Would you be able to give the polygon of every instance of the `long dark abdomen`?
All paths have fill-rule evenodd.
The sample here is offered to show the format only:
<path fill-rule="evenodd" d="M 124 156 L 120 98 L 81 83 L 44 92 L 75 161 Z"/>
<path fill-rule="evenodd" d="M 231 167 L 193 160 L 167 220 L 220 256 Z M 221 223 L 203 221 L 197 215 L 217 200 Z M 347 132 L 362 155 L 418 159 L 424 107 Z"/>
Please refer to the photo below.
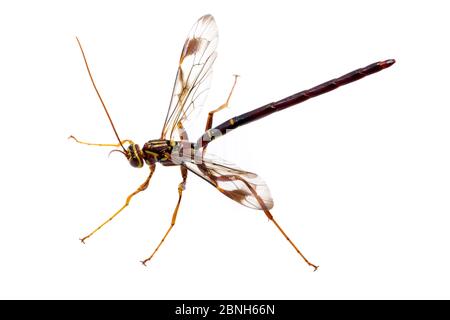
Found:
<path fill-rule="evenodd" d="M 231 130 L 262 118 L 267 116 L 275 112 L 280 111 L 305 101 L 309 99 L 331 91 L 339 87 L 350 83 L 387 68 L 394 64 L 396 60 L 390 59 L 389 60 L 378 62 L 356 70 L 335 79 L 326 82 L 307 90 L 305 90 L 278 101 L 270 103 L 266 105 L 243 114 L 228 120 L 204 133 L 197 142 L 198 146 L 205 147 L 208 143 L 216 138 L 225 134 Z"/>

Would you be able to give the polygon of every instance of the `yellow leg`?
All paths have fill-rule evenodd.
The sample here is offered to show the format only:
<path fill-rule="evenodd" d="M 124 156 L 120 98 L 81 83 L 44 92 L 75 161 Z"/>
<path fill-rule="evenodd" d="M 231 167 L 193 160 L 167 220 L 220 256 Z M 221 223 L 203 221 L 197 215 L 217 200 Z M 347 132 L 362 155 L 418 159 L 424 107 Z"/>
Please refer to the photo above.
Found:
<path fill-rule="evenodd" d="M 228 107 L 228 105 L 235 87 L 237 82 L 238 75 L 234 75 L 235 79 L 234 78 L 234 82 L 227 99 L 226 102 L 214 110 L 210 111 L 208 114 L 208 116 L 206 124 L 205 131 L 207 131 L 212 128 L 213 118 L 213 117 L 215 113 L 220 111 L 227 107 Z"/>
<path fill-rule="evenodd" d="M 180 204 L 182 198 L 182 194 L 185 187 L 187 176 L 187 170 L 184 166 L 180 166 L 183 181 L 179 184 L 178 189 L 179 198 L 173 214 L 170 227 L 169 227 L 164 236 L 156 248 L 153 252 L 149 257 L 142 261 L 141 262 L 145 267 L 146 263 L 150 261 L 163 243 L 175 224 Z"/>
<path fill-rule="evenodd" d="M 287 235 L 281 227 L 276 221 L 273 216 L 267 208 L 264 203 L 260 196 L 259 196 L 254 188 L 244 180 L 242 179 L 238 179 L 245 183 L 246 185 L 255 197 L 269 220 L 273 222 L 277 228 L 291 245 L 301 257 L 309 266 L 313 267 L 315 272 L 317 270 L 319 266 L 317 266 L 311 263 L 303 254 L 294 243 Z"/>
<path fill-rule="evenodd" d="M 133 196 L 145 190 L 148 186 L 151 178 L 155 170 L 155 165 L 151 165 L 150 168 L 150 173 L 145 182 L 140 185 L 137 189 L 137 190 L 128 196 L 125 203 L 120 209 L 104 222 L 93 231 L 86 236 L 80 239 L 82 243 L 85 243 L 85 241 L 98 231 L 105 225 L 116 217 L 124 208 L 128 206 Z"/>
<path fill-rule="evenodd" d="M 264 207 L 263 208 L 263 209 L 267 217 L 274 223 L 277 228 L 283 235 L 286 239 L 301 257 L 308 265 L 314 268 L 314 272 L 315 271 L 317 270 L 319 266 L 317 266 L 311 263 L 302 253 L 297 247 L 292 240 L 291 240 L 280 226 L 273 217 L 271 213 Z"/>
<path fill-rule="evenodd" d="M 178 132 L 179 135 L 181 140 L 186 141 L 188 141 L 189 140 L 187 132 L 183 126 L 182 122 L 178 122 L 177 126 Z"/>
<path fill-rule="evenodd" d="M 131 140 L 124 140 L 120 142 L 122 143 L 110 144 L 105 144 L 91 143 L 78 140 L 77 138 L 72 135 L 68 137 L 68 139 L 72 139 L 78 143 L 81 144 L 93 146 L 101 146 L 114 147 L 118 147 L 122 145 L 127 142 L 129 143 L 133 143 L 132 142 Z"/>
<path fill-rule="evenodd" d="M 314 268 L 314 272 L 315 271 L 320 267 L 309 262 L 309 261 L 302 253 L 293 242 L 287 235 L 284 231 L 274 219 L 272 215 L 267 210 L 266 214 L 266 216 L 268 212 L 272 218 L 269 218 L 275 225 L 278 229 L 288 241 L 296 251 L 308 265 Z"/>

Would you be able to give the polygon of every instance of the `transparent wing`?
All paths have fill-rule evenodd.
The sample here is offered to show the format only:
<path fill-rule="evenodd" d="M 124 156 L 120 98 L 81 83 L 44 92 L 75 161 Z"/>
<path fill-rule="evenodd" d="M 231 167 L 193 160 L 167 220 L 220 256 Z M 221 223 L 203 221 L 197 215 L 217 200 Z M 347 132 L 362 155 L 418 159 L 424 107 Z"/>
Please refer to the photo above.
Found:
<path fill-rule="evenodd" d="M 175 81 L 172 95 L 161 136 L 162 139 L 172 139 L 173 135 L 178 123 L 186 120 L 194 109 L 198 109 L 204 104 L 209 87 L 212 74 L 212 66 L 217 56 L 216 49 L 218 41 L 218 33 L 216 24 L 212 15 L 205 15 L 198 20 L 192 28 L 185 42 L 180 58 L 179 65 Z"/>
<path fill-rule="evenodd" d="M 208 159 L 204 158 L 200 161 L 185 159 L 183 165 L 190 171 L 199 176 L 214 186 L 226 196 L 243 205 L 253 209 L 262 210 L 262 203 L 266 209 L 271 209 L 274 203 L 267 185 L 257 174 L 243 170 L 230 163 L 216 157 L 212 160 L 208 154 Z"/>

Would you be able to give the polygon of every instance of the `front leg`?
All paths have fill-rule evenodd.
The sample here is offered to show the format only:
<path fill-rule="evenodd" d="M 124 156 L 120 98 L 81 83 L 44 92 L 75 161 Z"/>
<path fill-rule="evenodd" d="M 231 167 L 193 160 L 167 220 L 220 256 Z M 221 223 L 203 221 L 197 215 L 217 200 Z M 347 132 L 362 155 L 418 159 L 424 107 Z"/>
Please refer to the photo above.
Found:
<path fill-rule="evenodd" d="M 150 166 L 150 171 L 149 175 L 145 181 L 132 193 L 127 197 L 124 205 L 109 218 L 100 225 L 90 233 L 86 236 L 80 239 L 82 243 L 85 243 L 85 241 L 98 231 L 104 226 L 112 220 L 121 212 L 128 206 L 132 198 L 137 194 L 147 189 L 148 186 L 151 178 L 152 177 L 155 170 L 155 166 L 154 164 Z"/>
<path fill-rule="evenodd" d="M 114 147 L 118 147 L 125 144 L 126 143 L 132 143 L 132 141 L 127 139 L 125 140 L 120 141 L 120 143 L 94 143 L 82 141 L 78 140 L 75 136 L 71 135 L 67 138 L 69 139 L 73 139 L 76 142 L 80 144 L 88 145 L 93 146 L 99 146 Z"/>

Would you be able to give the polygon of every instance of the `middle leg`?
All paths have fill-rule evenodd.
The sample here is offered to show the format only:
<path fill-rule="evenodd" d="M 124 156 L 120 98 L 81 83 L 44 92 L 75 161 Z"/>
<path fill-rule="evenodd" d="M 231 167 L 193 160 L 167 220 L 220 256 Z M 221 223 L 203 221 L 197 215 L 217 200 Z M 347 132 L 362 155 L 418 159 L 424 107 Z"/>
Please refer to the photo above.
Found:
<path fill-rule="evenodd" d="M 162 244 L 174 226 L 176 222 L 177 215 L 181 201 L 182 197 L 182 194 L 185 189 L 186 182 L 187 176 L 187 168 L 181 165 L 180 168 L 181 169 L 182 181 L 179 185 L 178 188 L 178 192 L 179 196 L 178 201 L 173 214 L 170 226 L 166 232 L 164 236 L 156 248 L 150 256 L 141 262 L 146 267 L 146 263 L 151 260 Z"/>

